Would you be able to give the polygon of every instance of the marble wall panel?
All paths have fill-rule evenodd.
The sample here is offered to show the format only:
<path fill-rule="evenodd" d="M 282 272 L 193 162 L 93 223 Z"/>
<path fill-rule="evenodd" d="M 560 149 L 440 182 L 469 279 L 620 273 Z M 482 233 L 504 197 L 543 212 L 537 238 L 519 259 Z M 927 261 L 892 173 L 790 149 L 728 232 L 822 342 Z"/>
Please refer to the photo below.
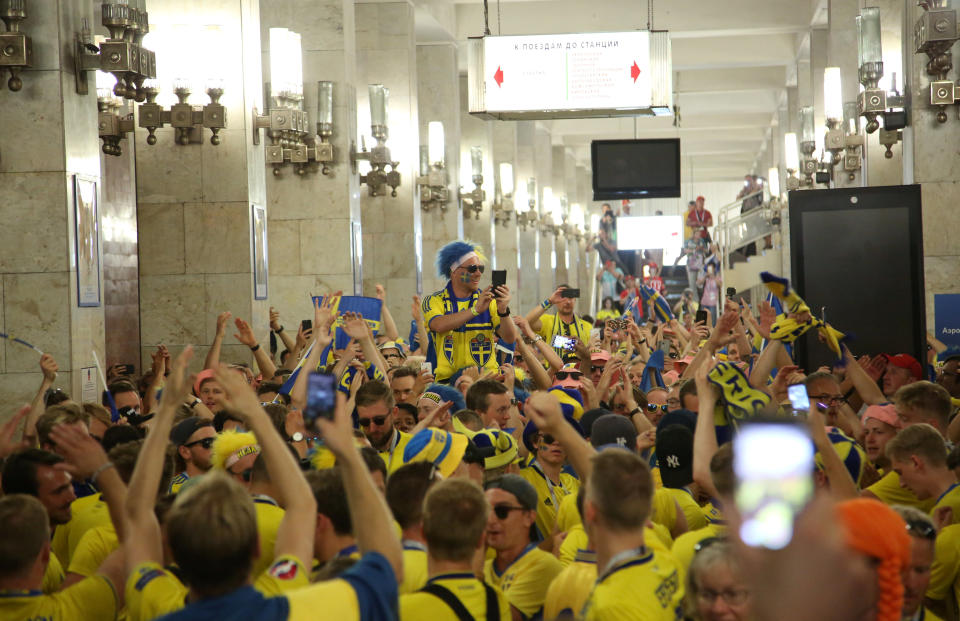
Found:
<path fill-rule="evenodd" d="M 251 233 L 250 224 L 250 205 L 244 202 L 238 203 L 192 203 L 184 205 L 185 255 L 186 272 L 194 274 L 251 273 L 250 242 Z"/>
<path fill-rule="evenodd" d="M 173 144 L 174 138 L 172 129 L 166 128 L 156 131 L 158 140 L 156 146 L 137 149 L 137 195 L 139 204 L 154 203 L 170 203 L 197 202 L 203 199 L 202 167 L 201 156 L 203 150 L 193 145 L 184 147 Z"/>
<path fill-rule="evenodd" d="M 77 303 L 75 297 L 71 299 L 69 271 L 23 274 L 4 274 L 4 326 L 7 330 L 53 356 L 64 370 L 70 371 L 71 326 L 69 309 Z M 5 368 L 7 373 L 32 372 L 37 368 L 38 356 L 36 352 L 4 339 L 3 341 L 6 353 Z"/>
<path fill-rule="evenodd" d="M 20 92 L 11 92 L 5 86 L 0 91 L 0 105 L 3 109 L 3 156 L 0 160 L 0 173 L 10 173 L 60 171 L 64 170 L 64 143 L 63 120 L 64 111 L 60 101 L 60 72 L 31 70 L 22 73 L 23 87 Z M 37 40 L 34 35 L 35 60 L 37 56 Z"/>
<path fill-rule="evenodd" d="M 26 372 L 11 372 L 0 374 L 0 424 L 6 423 L 23 405 L 28 404 L 32 401 L 37 392 L 42 380 L 42 376 L 37 363 L 36 371 Z M 69 393 L 71 389 L 71 373 L 67 371 L 60 371 L 54 385 Z"/>
<path fill-rule="evenodd" d="M 184 203 L 140 203 L 138 207 L 138 219 L 139 271 L 142 276 L 185 273 Z"/>
<path fill-rule="evenodd" d="M 275 275 L 296 275 L 301 273 L 300 254 L 301 243 L 300 234 L 300 222 L 287 220 L 271 220 L 268 226 L 269 269 L 271 277 Z"/>
<path fill-rule="evenodd" d="M 169 345 L 205 344 L 206 326 L 200 319 L 204 316 L 206 305 L 204 279 L 204 274 L 141 276 L 141 338 L 145 348 L 161 343 Z"/>
<path fill-rule="evenodd" d="M 351 251 L 350 228 L 350 221 L 346 218 L 323 220 L 305 220 L 300 222 L 300 262 L 304 272 L 310 274 L 321 274 L 345 272 L 349 271 Z"/>
<path fill-rule="evenodd" d="M 204 143 L 200 145 L 189 145 L 181 148 L 201 151 L 202 201 L 211 203 L 247 202 L 249 194 L 246 175 L 240 174 L 247 169 L 247 154 L 244 148 L 247 132 L 242 123 L 238 123 L 239 127 L 232 126 L 220 131 L 221 143 L 218 147 L 209 143 L 210 133 L 204 133 Z"/>
<path fill-rule="evenodd" d="M 0 205 L 3 205 L 4 224 L 0 229 L 0 248 L 9 249 L 0 254 L 0 273 L 37 272 L 66 270 L 70 264 L 68 240 L 73 237 L 70 233 L 66 192 L 67 177 L 61 172 L 44 172 L 40 173 L 0 173 Z"/>
<path fill-rule="evenodd" d="M 227 331 L 225 342 L 236 342 L 231 336 L 236 332 L 233 320 L 240 318 L 248 322 L 254 330 L 258 338 L 262 339 L 265 335 L 263 328 L 255 324 L 250 313 L 250 301 L 252 297 L 252 276 L 248 274 L 215 274 L 209 273 L 204 275 L 204 310 L 195 316 L 196 321 L 202 323 L 205 331 L 202 343 L 212 343 L 216 332 L 216 318 L 221 312 L 230 311 L 233 317 Z"/>

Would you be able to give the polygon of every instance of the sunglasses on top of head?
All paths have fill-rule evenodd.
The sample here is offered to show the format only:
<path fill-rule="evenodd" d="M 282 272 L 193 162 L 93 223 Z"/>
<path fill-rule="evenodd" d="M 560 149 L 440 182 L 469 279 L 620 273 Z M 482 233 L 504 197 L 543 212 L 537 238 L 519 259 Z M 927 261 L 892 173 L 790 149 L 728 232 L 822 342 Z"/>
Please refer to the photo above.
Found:
<path fill-rule="evenodd" d="M 481 274 L 483 274 L 485 270 L 485 265 L 471 265 L 469 266 L 462 266 L 462 268 L 472 274 L 478 272 Z"/>

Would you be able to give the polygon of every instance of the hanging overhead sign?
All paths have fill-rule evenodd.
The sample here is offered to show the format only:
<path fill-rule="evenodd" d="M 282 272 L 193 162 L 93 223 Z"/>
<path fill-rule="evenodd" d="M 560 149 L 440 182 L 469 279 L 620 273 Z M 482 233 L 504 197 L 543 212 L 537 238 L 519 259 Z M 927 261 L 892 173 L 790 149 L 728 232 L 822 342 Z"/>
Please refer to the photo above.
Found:
<path fill-rule="evenodd" d="M 523 119 L 633 115 L 672 115 L 672 74 L 668 32 L 631 31 L 625 32 L 515 36 L 488 36 L 469 40 L 468 77 L 470 113 L 488 118 Z"/>

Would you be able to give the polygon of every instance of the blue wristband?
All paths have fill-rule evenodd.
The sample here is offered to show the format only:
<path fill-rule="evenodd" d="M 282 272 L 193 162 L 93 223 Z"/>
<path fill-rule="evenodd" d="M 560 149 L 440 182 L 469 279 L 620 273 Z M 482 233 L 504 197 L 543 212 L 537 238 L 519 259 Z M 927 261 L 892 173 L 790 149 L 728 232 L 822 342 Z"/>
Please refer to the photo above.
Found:
<path fill-rule="evenodd" d="M 542 308 L 547 309 L 551 306 L 551 303 L 549 299 L 545 299 L 541 304 Z"/>

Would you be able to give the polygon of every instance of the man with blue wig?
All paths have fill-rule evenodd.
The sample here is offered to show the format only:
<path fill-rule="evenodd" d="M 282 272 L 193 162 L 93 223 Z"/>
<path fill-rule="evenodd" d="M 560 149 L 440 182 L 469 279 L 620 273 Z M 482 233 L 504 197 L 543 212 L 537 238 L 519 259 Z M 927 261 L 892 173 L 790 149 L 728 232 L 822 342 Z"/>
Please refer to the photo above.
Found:
<path fill-rule="evenodd" d="M 438 382 L 447 383 L 464 369 L 473 367 L 497 372 L 499 368 L 495 352 L 496 332 L 505 342 L 514 343 L 516 338 L 516 329 L 510 316 L 510 291 L 505 285 L 495 289 L 491 286 L 481 289 L 480 283 L 485 269 L 484 258 L 478 245 L 458 240 L 447 244 L 439 250 L 436 261 L 438 275 L 449 280 L 442 290 L 424 298 L 422 305 L 424 320 L 432 338 L 436 356 L 434 375 Z"/>

